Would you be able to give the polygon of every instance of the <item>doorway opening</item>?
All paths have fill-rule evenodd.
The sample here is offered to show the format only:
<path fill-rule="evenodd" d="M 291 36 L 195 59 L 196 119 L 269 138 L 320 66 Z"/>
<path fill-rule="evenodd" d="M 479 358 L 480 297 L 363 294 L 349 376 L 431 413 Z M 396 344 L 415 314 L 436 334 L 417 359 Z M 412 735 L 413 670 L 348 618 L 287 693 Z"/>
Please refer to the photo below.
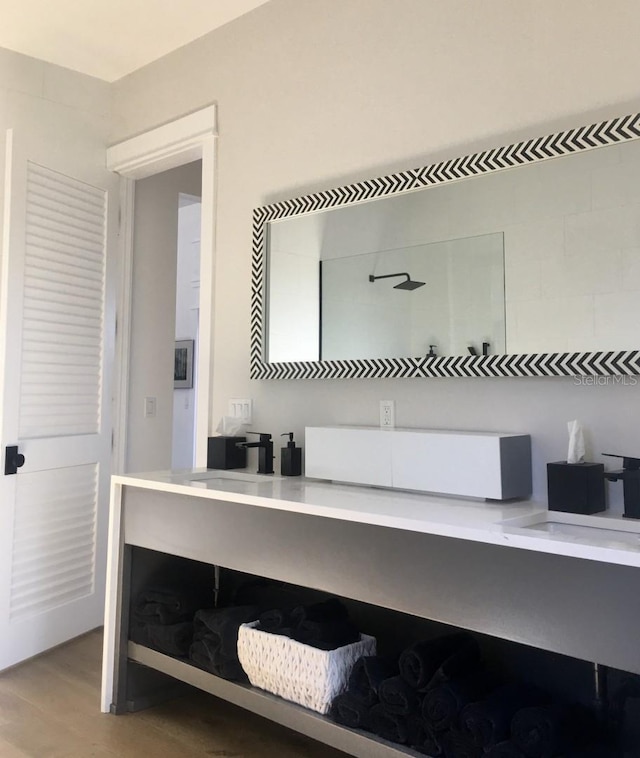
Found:
<path fill-rule="evenodd" d="M 199 306 L 197 312 L 197 329 L 193 347 L 194 363 L 193 374 L 195 415 L 194 424 L 194 462 L 196 466 L 206 466 L 207 438 L 210 428 L 210 388 L 213 322 L 215 183 L 217 119 L 216 107 L 212 105 L 111 147 L 107 152 L 107 167 L 122 177 L 121 202 L 122 206 L 121 253 L 122 264 L 119 315 L 117 386 L 114 401 L 116 422 L 114 431 L 113 470 L 116 474 L 134 470 L 145 470 L 171 467 L 172 451 L 173 391 L 171 371 L 174 364 L 175 334 L 173 330 L 175 288 L 168 303 L 157 293 L 161 306 L 169 309 L 172 325 L 171 337 L 161 343 L 166 367 L 167 353 L 170 367 L 162 369 L 163 389 L 169 380 L 169 413 L 163 416 L 165 426 L 162 460 L 144 449 L 144 442 L 132 456 L 131 429 L 136 426 L 153 431 L 154 424 L 146 413 L 159 412 L 158 398 L 148 385 L 148 394 L 134 395 L 131 388 L 133 366 L 140 353 L 149 346 L 139 340 L 134 346 L 135 326 L 135 311 L 139 302 L 133 296 L 135 273 L 134 241 L 137 234 L 134 223 L 135 209 L 140 203 L 140 181 L 180 167 L 186 169 L 188 164 L 200 161 L 201 177 L 198 189 L 181 188 L 182 193 L 201 196 L 199 286 Z M 154 276 L 168 273 L 157 266 L 146 273 L 147 281 L 153 282 Z M 146 437 L 153 446 L 154 438 L 152 433 Z M 166 414 L 165 404 L 159 409 Z"/>
<path fill-rule="evenodd" d="M 199 252 L 194 266 L 192 250 L 194 240 L 200 241 L 200 214 L 195 215 L 198 225 L 188 228 L 189 208 L 198 208 L 202 184 L 202 161 L 196 161 L 136 181 L 133 226 L 130 344 L 127 391 L 129 399 L 127 432 L 126 472 L 169 470 L 174 467 L 173 448 L 181 452 L 179 468 L 192 468 L 194 464 L 195 409 L 197 411 L 199 310 L 199 278 Z M 194 199 L 193 203 L 180 203 L 180 196 Z M 174 426 L 180 438 L 173 444 Z M 183 238 L 179 235 L 182 216 Z M 183 406 L 176 415 L 176 403 Z"/>
<path fill-rule="evenodd" d="M 191 469 L 195 464 L 195 408 L 197 393 L 197 367 L 198 355 L 194 350 L 198 334 L 200 282 L 200 245 L 201 197 L 180 192 L 178 200 L 175 339 L 172 440 L 171 469 Z"/>

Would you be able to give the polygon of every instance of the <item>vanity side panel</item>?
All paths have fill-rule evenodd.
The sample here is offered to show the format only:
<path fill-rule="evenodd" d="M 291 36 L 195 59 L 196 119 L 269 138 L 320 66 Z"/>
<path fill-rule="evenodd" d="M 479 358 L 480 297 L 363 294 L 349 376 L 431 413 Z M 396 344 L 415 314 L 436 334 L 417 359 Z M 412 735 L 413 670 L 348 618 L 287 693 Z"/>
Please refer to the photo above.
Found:
<path fill-rule="evenodd" d="M 532 491 L 532 474 L 531 439 L 530 435 L 514 435 L 500 438 L 501 481 L 502 499 L 520 498 L 531 497 Z"/>
<path fill-rule="evenodd" d="M 570 656 L 640 673 L 640 650 L 632 632 L 640 626 L 640 603 L 629 602 L 629 593 L 640 577 L 639 569 L 455 539 L 219 501 L 125 487 L 125 542 L 320 590 Z"/>

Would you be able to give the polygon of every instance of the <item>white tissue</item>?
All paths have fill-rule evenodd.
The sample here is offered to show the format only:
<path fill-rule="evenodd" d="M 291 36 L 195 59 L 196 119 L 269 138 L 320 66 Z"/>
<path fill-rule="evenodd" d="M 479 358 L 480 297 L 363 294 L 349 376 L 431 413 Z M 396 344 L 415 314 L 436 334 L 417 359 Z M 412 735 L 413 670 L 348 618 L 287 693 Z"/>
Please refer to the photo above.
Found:
<path fill-rule="evenodd" d="M 576 420 L 568 422 L 569 441 L 567 457 L 567 463 L 583 463 L 585 459 L 585 447 L 583 430 L 581 424 Z"/>
<path fill-rule="evenodd" d="M 223 416 L 220 421 L 217 427 L 216 432 L 221 435 L 226 436 L 244 436 L 245 425 L 242 422 L 242 420 L 235 417 Z"/>

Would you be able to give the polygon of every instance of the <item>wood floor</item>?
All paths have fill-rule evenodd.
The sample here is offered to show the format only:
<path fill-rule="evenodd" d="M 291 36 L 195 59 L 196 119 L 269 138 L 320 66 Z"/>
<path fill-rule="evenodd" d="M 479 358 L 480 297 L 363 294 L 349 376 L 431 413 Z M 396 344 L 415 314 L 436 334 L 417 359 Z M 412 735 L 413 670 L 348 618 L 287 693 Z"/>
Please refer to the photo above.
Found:
<path fill-rule="evenodd" d="M 198 756 L 237 758 L 345 758 L 345 754 L 313 741 L 204 693 L 196 692 L 184 698 L 134 714 L 115 716 L 100 713 L 99 704 L 102 637 L 101 631 L 95 631 L 0 675 L 0 758 L 190 758 Z"/>

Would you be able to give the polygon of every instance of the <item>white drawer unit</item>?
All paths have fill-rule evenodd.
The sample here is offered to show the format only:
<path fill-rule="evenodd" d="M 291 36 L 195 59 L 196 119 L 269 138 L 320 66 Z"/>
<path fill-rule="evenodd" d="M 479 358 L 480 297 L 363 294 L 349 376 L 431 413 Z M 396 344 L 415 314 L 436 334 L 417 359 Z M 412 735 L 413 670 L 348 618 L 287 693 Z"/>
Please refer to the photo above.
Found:
<path fill-rule="evenodd" d="M 503 500 L 530 497 L 532 489 L 531 464 L 531 441 L 529 435 L 492 432 L 477 432 L 366 427 L 332 426 L 328 427 L 307 427 L 305 431 L 306 458 L 305 473 L 307 477 L 344 482 L 478 498 Z"/>

